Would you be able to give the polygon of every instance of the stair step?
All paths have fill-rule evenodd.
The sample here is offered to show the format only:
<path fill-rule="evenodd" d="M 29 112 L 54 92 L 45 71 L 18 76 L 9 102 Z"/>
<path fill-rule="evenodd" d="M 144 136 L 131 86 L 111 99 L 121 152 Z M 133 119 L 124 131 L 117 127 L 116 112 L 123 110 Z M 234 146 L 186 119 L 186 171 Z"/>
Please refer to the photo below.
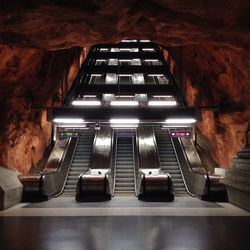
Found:
<path fill-rule="evenodd" d="M 127 191 L 125 192 L 130 191 L 134 191 L 135 190 L 134 186 L 132 187 L 124 187 L 118 186 L 120 187 L 116 187 L 115 192 L 119 191 L 117 192 L 122 191 Z"/>

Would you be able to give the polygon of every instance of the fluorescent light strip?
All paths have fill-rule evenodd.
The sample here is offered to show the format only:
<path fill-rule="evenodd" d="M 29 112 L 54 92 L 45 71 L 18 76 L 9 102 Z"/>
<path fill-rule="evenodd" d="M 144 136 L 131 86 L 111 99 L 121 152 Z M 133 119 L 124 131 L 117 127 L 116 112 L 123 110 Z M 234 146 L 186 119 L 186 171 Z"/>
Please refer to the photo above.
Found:
<path fill-rule="evenodd" d="M 134 98 L 134 95 L 116 95 L 116 97 L 121 98 Z"/>
<path fill-rule="evenodd" d="M 166 95 L 154 95 L 153 98 L 171 98 L 174 96 Z"/>
<path fill-rule="evenodd" d="M 101 102 L 100 101 L 86 100 L 81 100 L 83 101 L 76 100 L 78 101 L 73 101 L 72 104 L 74 106 L 100 106 L 101 104 Z"/>
<path fill-rule="evenodd" d="M 153 76 L 159 77 L 163 77 L 165 75 L 161 74 L 148 74 L 148 76 L 152 77 L 150 76 L 155 77 Z"/>
<path fill-rule="evenodd" d="M 169 118 L 168 120 L 167 118 L 165 122 L 168 124 L 191 124 L 196 122 L 196 119 L 192 118 Z"/>
<path fill-rule="evenodd" d="M 119 124 L 111 124 L 111 128 L 118 128 L 122 129 L 131 128 L 137 128 L 138 126 L 138 124 L 123 124 L 125 125 Z"/>
<path fill-rule="evenodd" d="M 159 62 L 159 60 L 157 59 L 145 59 L 145 62 Z"/>
<path fill-rule="evenodd" d="M 177 124 L 175 125 L 163 125 L 160 127 L 164 129 L 165 127 L 166 129 L 169 128 L 189 128 L 190 126 L 191 125 L 187 125 L 183 124 L 184 125 L 178 124 L 180 125 Z"/>
<path fill-rule="evenodd" d="M 103 76 L 101 74 L 91 74 L 92 77 L 96 77 Z"/>
<path fill-rule="evenodd" d="M 84 98 L 95 98 L 97 96 L 95 95 L 84 95 Z"/>
<path fill-rule="evenodd" d="M 139 104 L 139 102 L 137 101 L 120 101 L 116 100 L 118 101 L 111 101 L 110 104 L 112 106 L 138 106 Z"/>
<path fill-rule="evenodd" d="M 152 48 L 145 48 L 141 50 L 145 51 L 154 51 L 154 49 Z"/>
<path fill-rule="evenodd" d="M 157 101 L 158 100 L 154 101 L 150 101 L 148 102 L 148 106 L 175 106 L 177 105 L 176 101 L 159 101 L 161 100 Z"/>
<path fill-rule="evenodd" d="M 131 59 L 119 59 L 119 62 L 131 62 L 133 60 Z"/>
<path fill-rule="evenodd" d="M 140 42 L 150 42 L 150 40 L 140 40 Z"/>
<path fill-rule="evenodd" d="M 56 118 L 52 121 L 56 123 L 71 124 L 79 124 L 84 123 L 84 120 L 79 118 Z"/>
<path fill-rule="evenodd" d="M 127 118 L 129 119 L 117 118 L 112 118 L 114 119 L 110 119 L 110 123 L 113 124 L 137 124 L 139 123 L 139 119 L 131 119 Z"/>
<path fill-rule="evenodd" d="M 130 53 L 131 49 L 129 48 L 120 48 L 120 51 L 129 51 Z"/>
<path fill-rule="evenodd" d="M 74 124 L 76 125 L 69 124 L 67 125 L 58 125 L 58 127 L 63 128 L 86 128 L 86 125 Z"/>
<path fill-rule="evenodd" d="M 137 42 L 137 40 L 133 39 L 132 40 L 126 39 L 125 39 L 120 42 Z"/>

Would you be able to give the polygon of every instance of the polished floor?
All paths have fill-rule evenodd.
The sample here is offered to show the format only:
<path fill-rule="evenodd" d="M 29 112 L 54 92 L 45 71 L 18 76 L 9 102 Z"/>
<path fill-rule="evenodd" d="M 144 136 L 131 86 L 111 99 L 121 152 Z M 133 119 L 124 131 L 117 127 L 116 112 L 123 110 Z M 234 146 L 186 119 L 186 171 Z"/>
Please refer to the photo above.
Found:
<path fill-rule="evenodd" d="M 191 197 L 177 197 L 173 203 L 139 203 L 131 197 L 120 197 L 108 203 L 92 203 L 74 204 L 73 198 L 65 198 L 53 199 L 48 202 L 31 204 L 23 203 L 4 211 L 0 212 L 0 250 L 27 250 L 31 249 L 58 250 L 123 250 L 156 250 L 160 249 L 179 250 L 212 250 L 217 249 L 234 250 L 249 249 L 250 218 L 249 213 L 229 203 L 207 203 Z"/>

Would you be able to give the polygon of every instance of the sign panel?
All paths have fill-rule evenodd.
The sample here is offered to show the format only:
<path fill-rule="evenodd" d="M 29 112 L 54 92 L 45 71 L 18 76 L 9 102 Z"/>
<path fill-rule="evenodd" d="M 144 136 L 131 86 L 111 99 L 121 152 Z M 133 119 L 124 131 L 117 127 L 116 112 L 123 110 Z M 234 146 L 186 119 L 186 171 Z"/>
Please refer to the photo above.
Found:
<path fill-rule="evenodd" d="M 173 137 L 190 137 L 191 136 L 191 132 L 189 131 L 172 131 L 174 132 L 170 132 L 170 136 Z"/>

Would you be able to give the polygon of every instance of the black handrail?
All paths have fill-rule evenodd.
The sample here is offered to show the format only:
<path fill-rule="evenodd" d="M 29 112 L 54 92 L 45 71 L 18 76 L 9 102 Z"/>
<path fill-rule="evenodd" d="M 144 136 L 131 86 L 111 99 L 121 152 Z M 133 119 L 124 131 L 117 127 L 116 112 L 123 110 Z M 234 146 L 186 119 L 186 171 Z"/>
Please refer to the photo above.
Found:
<path fill-rule="evenodd" d="M 209 177 L 208 173 L 204 172 L 206 173 L 197 172 L 193 170 L 188 159 L 185 151 L 181 142 L 182 141 L 175 138 L 173 140 L 175 148 L 177 148 L 176 152 L 177 152 L 179 159 L 181 163 L 180 166 L 182 170 L 186 183 L 189 189 L 194 195 L 204 199 L 209 195 L 210 185 Z"/>
<path fill-rule="evenodd" d="M 77 143 L 78 138 L 71 138 L 64 153 L 63 158 L 59 167 L 57 171 L 55 172 L 51 172 L 49 173 L 43 172 L 41 176 L 42 186 L 42 196 L 49 197 L 50 197 L 59 193 L 60 193 L 63 188 L 65 184 L 65 180 L 67 177 L 68 172 L 73 158 L 74 153 Z"/>

